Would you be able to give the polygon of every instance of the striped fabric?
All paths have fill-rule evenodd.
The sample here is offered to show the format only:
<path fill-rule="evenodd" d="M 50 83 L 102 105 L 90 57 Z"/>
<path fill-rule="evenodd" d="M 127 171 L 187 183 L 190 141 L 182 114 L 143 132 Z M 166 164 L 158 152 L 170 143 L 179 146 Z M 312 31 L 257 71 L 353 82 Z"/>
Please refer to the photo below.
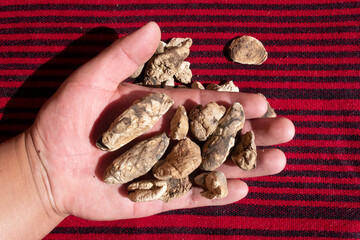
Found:
<path fill-rule="evenodd" d="M 221 2 L 210 0 L 164 0 L 160 1 L 100 0 L 51 0 L 17 1 L 8 0 L 1 3 L 0 14 L 0 141 L 11 138 L 31 125 L 41 105 L 53 94 L 64 79 L 79 66 L 94 56 L 118 37 L 131 32 L 150 21 L 156 21 L 161 27 L 163 41 L 175 37 L 191 37 L 194 43 L 189 58 L 194 79 L 203 83 L 217 83 L 230 79 L 243 91 L 264 94 L 279 115 L 290 118 L 296 124 L 296 135 L 294 141 L 278 146 L 286 153 L 288 164 L 284 171 L 274 176 L 244 179 L 250 187 L 248 197 L 231 205 L 172 211 L 146 218 L 105 222 L 88 221 L 71 216 L 67 218 L 44 239 L 54 239 L 360 239 L 360 47 L 360 4 L 358 0 L 309 0 L 305 1 L 285 0 L 272 1 L 258 0 L 246 1 L 230 0 Z M 250 35 L 262 41 L 269 54 L 268 60 L 262 66 L 248 66 L 232 63 L 225 58 L 223 51 L 226 44 L 235 36 Z"/>

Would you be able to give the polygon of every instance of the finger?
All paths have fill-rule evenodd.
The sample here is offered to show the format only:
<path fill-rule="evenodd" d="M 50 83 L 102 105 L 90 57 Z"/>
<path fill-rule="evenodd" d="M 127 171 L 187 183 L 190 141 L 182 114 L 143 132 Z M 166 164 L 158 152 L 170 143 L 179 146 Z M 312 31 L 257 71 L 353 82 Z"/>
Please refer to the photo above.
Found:
<path fill-rule="evenodd" d="M 253 94 L 240 92 L 220 92 L 208 90 L 197 90 L 200 91 L 201 104 L 203 105 L 212 101 L 217 101 L 215 102 L 221 101 L 218 103 L 222 103 L 225 105 L 229 105 L 235 102 L 239 102 L 243 106 L 246 119 L 258 118 L 264 115 L 267 110 L 267 103 L 262 97 L 257 94 Z"/>
<path fill-rule="evenodd" d="M 97 56 L 77 70 L 70 79 L 72 82 L 98 89 L 103 89 L 109 91 L 114 91 L 118 88 L 119 83 L 134 73 L 139 66 L 147 61 L 153 54 L 158 46 L 161 35 L 159 27 L 156 23 L 150 22 L 138 30 L 124 37 L 117 40 Z"/>
<path fill-rule="evenodd" d="M 210 90 L 189 89 L 177 88 L 149 88 L 129 83 L 123 82 L 121 85 L 121 94 L 126 94 L 132 92 L 139 92 L 144 95 L 149 91 L 153 92 L 158 91 L 163 92 L 170 96 L 174 101 L 173 109 L 176 109 L 178 105 L 184 105 L 188 112 L 194 107 L 199 104 L 205 105 L 210 102 L 216 102 L 227 107 L 231 104 L 235 102 L 239 102 L 244 107 L 245 116 L 247 119 L 258 118 L 264 115 L 267 109 L 267 102 L 260 96 L 256 94 L 228 92 L 222 92 Z"/>
<path fill-rule="evenodd" d="M 243 170 L 236 165 L 230 160 L 226 161 L 223 165 L 218 168 L 217 170 L 221 171 L 225 174 L 227 178 L 245 178 L 263 176 L 272 175 L 276 174 L 280 172 L 285 168 L 286 164 L 286 157 L 284 153 L 278 149 L 275 148 L 271 149 L 262 149 L 257 151 L 257 165 L 255 169 L 248 171 Z"/>
<path fill-rule="evenodd" d="M 295 133 L 295 127 L 293 123 L 289 119 L 281 117 L 275 118 L 266 118 L 254 119 L 250 121 L 246 121 L 243 128 L 242 133 L 244 133 L 248 131 L 253 130 L 255 135 L 255 142 L 257 146 L 269 146 L 284 143 L 290 141 L 294 137 Z"/>

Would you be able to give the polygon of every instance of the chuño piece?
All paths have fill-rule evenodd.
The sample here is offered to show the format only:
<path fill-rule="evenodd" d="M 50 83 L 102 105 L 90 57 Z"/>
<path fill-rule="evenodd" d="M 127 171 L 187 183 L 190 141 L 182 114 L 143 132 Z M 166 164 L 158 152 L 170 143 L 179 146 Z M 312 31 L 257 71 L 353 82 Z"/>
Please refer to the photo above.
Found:
<path fill-rule="evenodd" d="M 234 81 L 229 81 L 221 85 L 216 84 L 212 83 L 207 86 L 206 89 L 209 90 L 219 91 L 234 92 L 239 92 L 239 88 L 232 82 Z"/>
<path fill-rule="evenodd" d="M 219 167 L 226 159 L 231 149 L 235 143 L 235 139 L 237 132 L 243 128 L 245 120 L 244 110 L 241 104 L 236 102 L 230 106 L 225 115 L 219 122 L 217 129 L 215 131 L 205 143 L 202 149 L 202 162 L 200 168 L 207 171 L 212 171 Z"/>
<path fill-rule="evenodd" d="M 185 84 L 187 84 L 191 82 L 192 74 L 192 72 L 190 68 L 190 62 L 184 61 L 183 61 L 178 70 L 174 75 L 176 79 L 177 80 L 182 83 Z"/>
<path fill-rule="evenodd" d="M 193 83 L 192 81 L 191 88 L 194 89 L 202 89 L 202 90 L 206 88 L 200 83 L 201 82 L 195 81 Z"/>
<path fill-rule="evenodd" d="M 141 141 L 121 155 L 115 159 L 112 163 L 106 170 L 104 174 L 104 179 L 105 183 L 110 184 L 121 184 L 126 183 L 149 172 L 158 160 L 162 157 L 166 150 L 169 144 L 170 139 L 169 139 L 164 132 L 163 134 L 157 135 L 149 139 Z"/>
<path fill-rule="evenodd" d="M 216 129 L 219 121 L 223 116 L 226 110 L 226 108 L 214 102 L 210 102 L 204 106 L 199 105 L 192 109 L 189 114 L 190 124 L 190 129 L 192 133 L 195 138 L 201 141 L 205 141 Z"/>
<path fill-rule="evenodd" d="M 210 199 L 210 200 L 217 199 L 225 198 L 228 194 L 227 181 L 225 176 L 222 172 L 218 171 L 215 171 L 211 172 L 206 172 L 199 175 L 194 178 L 194 182 L 205 190 L 200 193 L 203 197 Z"/>
<path fill-rule="evenodd" d="M 234 62 L 237 62 L 243 64 L 260 65 L 264 62 L 265 62 L 268 56 L 268 54 L 265 49 L 265 48 L 261 42 L 255 38 L 250 36 L 243 36 L 241 37 L 235 38 L 231 43 L 229 47 L 229 54 L 231 58 Z"/>
<path fill-rule="evenodd" d="M 185 38 L 180 40 L 172 40 L 166 45 L 163 53 L 155 54 L 148 62 L 145 71 L 144 85 L 151 86 L 161 86 L 162 82 L 168 81 L 173 78 L 175 74 L 179 69 L 182 63 L 185 59 L 190 53 L 190 49 L 189 49 L 192 44 L 192 40 L 189 38 Z"/>
<path fill-rule="evenodd" d="M 174 140 L 178 140 L 186 138 L 189 128 L 189 122 L 185 107 L 181 105 L 179 105 L 170 123 L 170 138 Z"/>
<path fill-rule="evenodd" d="M 188 192 L 192 187 L 192 185 L 188 177 L 180 179 L 159 180 L 155 179 L 147 180 L 143 180 L 132 183 L 128 186 L 128 198 L 132 201 L 137 202 L 141 202 L 157 200 L 161 200 L 167 202 L 173 199 L 181 196 Z"/>
<path fill-rule="evenodd" d="M 256 166 L 256 162 L 257 154 L 255 142 L 255 136 L 253 131 L 249 131 L 249 132 L 240 135 L 234 148 L 231 154 L 231 158 L 234 163 L 242 169 L 245 170 L 251 170 L 255 168 Z"/>
<path fill-rule="evenodd" d="M 118 117 L 113 122 L 107 131 L 103 133 L 101 137 L 98 140 L 96 146 L 100 149 L 106 151 L 113 151 L 118 149 L 144 133 L 153 127 L 156 123 L 168 110 L 172 106 L 174 102 L 169 96 L 163 93 L 158 92 L 147 95 L 141 99 L 136 101 Z"/>
<path fill-rule="evenodd" d="M 196 169 L 198 168 L 201 162 L 201 150 L 199 146 L 188 138 L 181 140 L 176 144 L 171 151 L 166 157 L 165 161 L 159 161 L 154 167 L 152 171 L 155 178 L 162 180 L 173 178 L 180 179 L 186 177 Z"/>

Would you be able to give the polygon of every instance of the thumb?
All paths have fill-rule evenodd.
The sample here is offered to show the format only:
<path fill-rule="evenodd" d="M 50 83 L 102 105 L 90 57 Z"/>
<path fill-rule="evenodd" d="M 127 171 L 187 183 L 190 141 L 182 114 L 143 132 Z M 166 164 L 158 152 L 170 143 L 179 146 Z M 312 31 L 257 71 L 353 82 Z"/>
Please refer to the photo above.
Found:
<path fill-rule="evenodd" d="M 110 91 L 115 91 L 120 83 L 136 71 L 137 68 L 148 60 L 152 56 L 159 44 L 161 34 L 159 26 L 154 22 L 150 22 L 131 34 L 117 40 L 93 59 L 78 69 L 69 80 L 71 82 L 99 89 Z"/>

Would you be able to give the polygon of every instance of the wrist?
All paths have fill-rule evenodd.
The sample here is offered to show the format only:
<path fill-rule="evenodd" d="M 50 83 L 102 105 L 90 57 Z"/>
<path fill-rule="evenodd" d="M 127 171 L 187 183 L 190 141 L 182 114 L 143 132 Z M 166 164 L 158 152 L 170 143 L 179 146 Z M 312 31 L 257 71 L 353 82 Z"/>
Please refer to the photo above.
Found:
<path fill-rule="evenodd" d="M 36 149 L 34 145 L 30 131 L 26 131 L 0 145 L 0 175 L 0 179 L 4 187 L 0 191 L 0 197 L 3 204 L 0 208 L 4 218 L 0 219 L 0 227 L 5 230 L 0 232 L 0 239 L 39 239 L 43 237 L 61 222 L 67 216 L 62 216 L 56 209 L 51 193 L 51 189 L 46 172 L 40 160 Z"/>

